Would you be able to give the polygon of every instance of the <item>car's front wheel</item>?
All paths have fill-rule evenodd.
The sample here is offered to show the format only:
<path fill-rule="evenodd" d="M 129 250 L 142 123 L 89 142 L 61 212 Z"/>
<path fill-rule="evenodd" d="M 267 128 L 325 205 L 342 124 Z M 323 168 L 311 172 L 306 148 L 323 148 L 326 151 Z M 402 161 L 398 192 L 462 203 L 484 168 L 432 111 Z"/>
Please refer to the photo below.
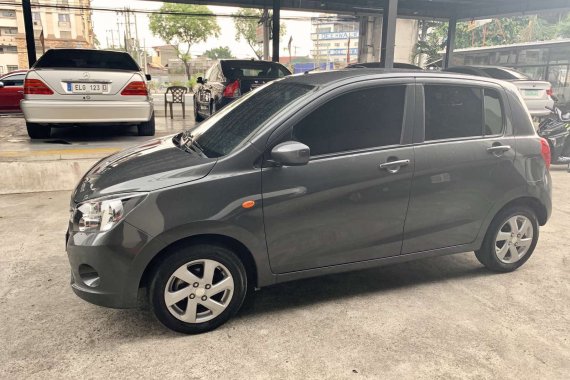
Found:
<path fill-rule="evenodd" d="M 497 214 L 490 226 L 485 237 L 483 244 L 480 250 L 475 252 L 477 258 L 484 266 L 493 271 L 498 272 L 510 272 L 516 270 L 526 262 L 532 254 L 536 246 L 539 234 L 539 230 L 537 218 L 535 214 L 531 209 L 521 206 L 518 206 L 506 209 Z"/>
<path fill-rule="evenodd" d="M 33 123 L 28 123 L 27 121 L 26 125 L 28 134 L 31 139 L 46 139 L 50 137 L 51 133 L 51 127 L 46 125 L 42 125 Z"/>
<path fill-rule="evenodd" d="M 149 295 L 151 308 L 159 321 L 167 327 L 175 331 L 190 334 L 194 334 L 206 332 L 216 328 L 224 323 L 237 313 L 243 302 L 246 294 L 247 282 L 246 270 L 237 256 L 230 250 L 221 246 L 205 244 L 200 244 L 178 250 L 167 256 L 156 270 L 151 281 Z"/>
<path fill-rule="evenodd" d="M 153 112 L 149 121 L 142 123 L 137 126 L 139 136 L 154 136 L 155 134 L 155 117 Z"/>

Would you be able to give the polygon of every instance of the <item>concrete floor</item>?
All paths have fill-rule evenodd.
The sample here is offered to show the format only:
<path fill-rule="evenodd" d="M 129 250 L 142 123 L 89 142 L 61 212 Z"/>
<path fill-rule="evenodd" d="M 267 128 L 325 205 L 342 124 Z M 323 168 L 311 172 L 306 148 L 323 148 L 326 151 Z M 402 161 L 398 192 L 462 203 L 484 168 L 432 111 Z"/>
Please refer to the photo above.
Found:
<path fill-rule="evenodd" d="M 237 317 L 214 332 L 196 336 L 184 336 L 168 331 L 155 321 L 148 310 L 112 310 L 91 305 L 76 297 L 69 288 L 69 270 L 64 247 L 64 236 L 68 215 L 69 192 L 50 192 L 0 196 L 0 379 L 26 378 L 125 378 L 144 377 L 181 378 L 348 378 L 422 379 L 433 378 L 567 379 L 570 372 L 570 267 L 568 238 L 570 227 L 570 174 L 560 168 L 553 168 L 554 194 L 554 212 L 550 223 L 541 230 L 540 240 L 534 255 L 524 267 L 514 273 L 501 275 L 488 273 L 470 253 L 278 285 L 258 291 Z"/>

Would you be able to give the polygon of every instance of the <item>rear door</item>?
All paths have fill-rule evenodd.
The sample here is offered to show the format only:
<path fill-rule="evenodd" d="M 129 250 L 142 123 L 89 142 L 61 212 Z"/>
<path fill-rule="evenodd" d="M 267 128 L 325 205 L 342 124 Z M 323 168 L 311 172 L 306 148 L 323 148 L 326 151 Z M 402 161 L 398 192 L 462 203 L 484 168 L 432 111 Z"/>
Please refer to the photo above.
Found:
<path fill-rule="evenodd" d="M 15 112 L 20 110 L 20 102 L 23 98 L 23 84 L 26 73 L 19 73 L 17 74 L 9 75 L 0 80 L 4 86 L 0 90 L 0 111 L 7 112 Z"/>
<path fill-rule="evenodd" d="M 402 254 L 469 244 L 477 238 L 484 219 L 496 200 L 502 198 L 504 194 L 520 184 L 517 178 L 513 178 L 514 172 L 515 143 L 507 116 L 509 112 L 500 86 L 492 84 L 482 86 L 474 82 L 442 79 L 422 80 L 424 90 L 419 92 L 422 98 L 417 101 L 424 109 L 425 118 L 421 119 L 421 123 L 415 138 L 418 143 L 415 148 L 416 168 L 412 185 L 410 203 L 405 229 L 405 233 Z"/>
<path fill-rule="evenodd" d="M 263 205 L 267 244 L 272 269 L 276 274 L 392 256 L 400 254 L 405 220 L 414 165 L 414 157 L 409 134 L 413 125 L 414 87 L 411 81 L 405 82 L 360 85 L 336 90 L 318 104 L 308 107 L 289 121 L 283 134 L 267 148 L 284 141 L 297 140 L 311 148 L 311 160 L 306 166 L 290 167 L 264 167 L 262 171 Z"/>

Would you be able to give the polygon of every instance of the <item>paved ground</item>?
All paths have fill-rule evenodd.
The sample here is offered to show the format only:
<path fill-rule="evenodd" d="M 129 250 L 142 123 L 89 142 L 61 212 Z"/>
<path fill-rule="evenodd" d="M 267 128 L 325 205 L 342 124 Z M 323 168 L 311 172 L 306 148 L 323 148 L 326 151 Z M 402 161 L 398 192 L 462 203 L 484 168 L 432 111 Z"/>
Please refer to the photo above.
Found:
<path fill-rule="evenodd" d="M 497 275 L 485 271 L 470 253 L 284 284 L 260 290 L 238 317 L 214 332 L 197 336 L 185 336 L 170 332 L 158 324 L 147 310 L 112 310 L 93 306 L 75 297 L 69 287 L 69 270 L 63 244 L 68 212 L 68 192 L 59 192 L 0 196 L 0 378 L 123 378 L 146 377 L 183 378 L 444 378 L 567 379 L 570 372 L 570 268 L 568 238 L 570 227 L 569 174 L 556 168 L 553 172 L 555 191 L 555 208 L 551 221 L 541 232 L 541 238 L 534 256 L 523 268 L 513 274 Z"/>

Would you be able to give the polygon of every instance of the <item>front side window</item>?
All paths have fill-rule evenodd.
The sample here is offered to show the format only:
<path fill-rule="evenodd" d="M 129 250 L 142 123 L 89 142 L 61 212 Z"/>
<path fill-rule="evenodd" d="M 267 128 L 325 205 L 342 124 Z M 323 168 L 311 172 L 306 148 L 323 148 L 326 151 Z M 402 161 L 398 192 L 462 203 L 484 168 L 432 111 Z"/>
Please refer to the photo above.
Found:
<path fill-rule="evenodd" d="M 439 85 L 425 85 L 425 141 L 482 136 L 483 132 L 483 93 L 481 88 L 465 86 Z"/>
<path fill-rule="evenodd" d="M 293 138 L 309 147 L 311 151 L 311 156 L 400 144 L 405 104 L 406 86 L 386 86 L 365 89 L 344 94 L 328 102 L 313 112 L 296 125 L 293 130 Z"/>
<path fill-rule="evenodd" d="M 1 81 L 3 82 L 5 87 L 12 86 L 23 86 L 24 78 L 25 78 L 25 74 L 18 74 L 10 76 L 9 76 L 4 79 L 0 80 Z"/>

